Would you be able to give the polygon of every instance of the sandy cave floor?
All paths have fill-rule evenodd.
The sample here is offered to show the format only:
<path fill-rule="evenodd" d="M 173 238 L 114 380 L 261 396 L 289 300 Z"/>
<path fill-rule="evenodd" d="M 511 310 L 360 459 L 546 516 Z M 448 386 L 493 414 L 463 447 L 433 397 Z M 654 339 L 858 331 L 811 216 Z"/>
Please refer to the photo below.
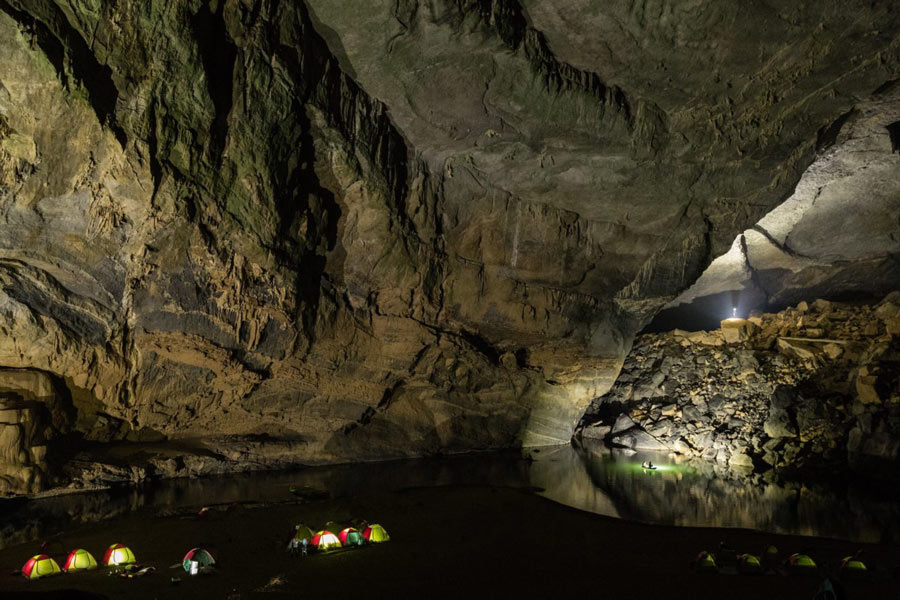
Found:
<path fill-rule="evenodd" d="M 483 486 L 414 488 L 341 499 L 266 505 L 231 505 L 202 520 L 188 515 L 145 518 L 134 515 L 81 525 L 47 540 L 49 553 L 61 563 L 70 548 L 85 547 L 101 558 L 103 549 L 114 541 L 129 544 L 142 564 L 156 566 L 157 572 L 139 579 L 110 578 L 105 569 L 32 581 L 10 574 L 41 549 L 39 541 L 0 550 L 0 598 L 206 598 L 229 599 L 297 597 L 336 598 L 364 596 L 372 598 L 497 597 L 555 598 L 584 596 L 630 598 L 752 599 L 811 598 L 819 582 L 816 578 L 779 576 L 697 575 L 687 567 L 697 550 L 717 547 L 722 540 L 740 550 L 757 551 L 770 542 L 786 552 L 806 548 L 820 562 L 832 562 L 862 547 L 875 570 L 867 580 L 847 583 L 851 599 L 900 598 L 900 585 L 893 572 L 900 563 L 900 549 L 895 545 L 859 545 L 841 541 L 776 535 L 749 531 L 648 525 L 607 518 L 562 506 L 522 489 Z M 293 524 L 301 521 L 313 526 L 360 517 L 385 524 L 394 540 L 388 544 L 307 557 L 290 557 L 284 550 L 284 542 Z M 211 575 L 191 578 L 172 566 L 193 546 L 207 547 L 218 559 L 220 568 Z M 171 577 L 181 577 L 182 583 L 172 585 Z"/>

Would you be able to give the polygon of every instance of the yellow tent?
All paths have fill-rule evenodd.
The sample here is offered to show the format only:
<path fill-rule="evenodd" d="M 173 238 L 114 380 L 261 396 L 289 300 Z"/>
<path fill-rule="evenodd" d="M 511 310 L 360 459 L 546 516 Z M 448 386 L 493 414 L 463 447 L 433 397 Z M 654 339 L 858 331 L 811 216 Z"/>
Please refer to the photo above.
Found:
<path fill-rule="evenodd" d="M 97 562 L 91 553 L 84 549 L 75 549 L 70 552 L 62 570 L 68 573 L 78 571 L 96 569 L 98 565 Z"/>
<path fill-rule="evenodd" d="M 312 547 L 320 551 L 325 551 L 333 549 L 340 548 L 342 545 L 338 537 L 333 533 L 327 530 L 320 531 L 312 538 L 311 543 Z"/>
<path fill-rule="evenodd" d="M 113 544 L 106 550 L 103 561 L 103 564 L 109 566 L 114 566 L 131 564 L 136 562 L 135 556 L 129 548 L 122 544 Z"/>
<path fill-rule="evenodd" d="M 377 543 L 388 542 L 391 538 L 385 529 L 380 524 L 373 524 L 366 527 L 363 532 L 363 537 L 370 543 Z"/>
<path fill-rule="evenodd" d="M 22 572 L 25 577 L 29 579 L 35 579 L 61 573 L 60 567 L 55 560 L 46 555 L 36 555 L 29 559 L 22 568 Z"/>

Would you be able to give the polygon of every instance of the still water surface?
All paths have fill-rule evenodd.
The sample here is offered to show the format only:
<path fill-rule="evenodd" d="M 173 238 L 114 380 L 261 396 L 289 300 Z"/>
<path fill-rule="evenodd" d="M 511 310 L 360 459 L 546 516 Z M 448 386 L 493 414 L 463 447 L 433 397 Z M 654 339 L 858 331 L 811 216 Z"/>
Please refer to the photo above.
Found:
<path fill-rule="evenodd" d="M 418 487 L 493 485 L 535 488 L 536 492 L 554 501 L 593 513 L 638 521 L 683 526 L 739 527 L 757 530 L 871 542 L 900 540 L 900 503 L 888 487 L 869 489 L 836 480 L 829 485 L 767 484 L 753 479 L 719 475 L 705 467 L 681 465 L 664 456 L 612 452 L 600 446 L 581 448 L 562 446 L 530 451 L 525 459 L 518 452 L 315 468 L 289 472 L 261 473 L 224 477 L 162 481 L 142 486 L 32 500 L 0 501 L 0 548 L 53 535 L 77 523 L 100 521 L 130 513 L 162 515 L 195 511 L 204 506 L 234 503 L 264 503 L 294 501 L 290 487 L 314 489 L 333 498 Z M 649 458 L 659 467 L 655 470 L 641 469 L 641 462 Z"/>

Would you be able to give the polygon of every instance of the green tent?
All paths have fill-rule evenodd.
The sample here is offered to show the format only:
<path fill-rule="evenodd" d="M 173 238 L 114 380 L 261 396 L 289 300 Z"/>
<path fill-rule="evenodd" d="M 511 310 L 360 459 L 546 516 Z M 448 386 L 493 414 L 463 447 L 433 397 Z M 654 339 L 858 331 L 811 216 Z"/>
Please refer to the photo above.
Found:
<path fill-rule="evenodd" d="M 786 565 L 789 572 L 808 572 L 816 570 L 817 566 L 814 560 L 809 556 L 805 554 L 795 553 L 788 558 Z"/>
<path fill-rule="evenodd" d="M 199 569 L 200 568 L 210 567 L 214 566 L 216 561 L 208 551 L 202 548 L 193 548 L 187 552 L 183 559 L 183 567 L 186 572 L 191 573 L 192 563 L 196 562 Z"/>
<path fill-rule="evenodd" d="M 308 542 L 312 539 L 315 534 L 315 532 L 307 526 L 303 524 L 295 526 L 295 531 L 292 539 L 296 540 L 301 543 L 304 538 Z"/>
<path fill-rule="evenodd" d="M 867 567 L 862 560 L 855 556 L 849 556 L 842 559 L 840 567 L 840 571 L 844 574 L 855 573 L 861 573 L 867 571 Z"/>
<path fill-rule="evenodd" d="M 352 547 L 357 546 L 363 546 L 366 542 L 364 536 L 356 528 L 349 527 L 340 531 L 338 536 L 343 545 Z"/>
<path fill-rule="evenodd" d="M 695 569 L 700 572 L 713 572 L 717 571 L 717 567 L 714 556 L 710 553 L 706 551 L 701 551 L 696 557 L 693 563 Z"/>
<path fill-rule="evenodd" d="M 745 553 L 737 555 L 737 567 L 739 572 L 743 574 L 757 574 L 762 572 L 761 562 L 760 562 L 759 558 L 754 555 Z"/>

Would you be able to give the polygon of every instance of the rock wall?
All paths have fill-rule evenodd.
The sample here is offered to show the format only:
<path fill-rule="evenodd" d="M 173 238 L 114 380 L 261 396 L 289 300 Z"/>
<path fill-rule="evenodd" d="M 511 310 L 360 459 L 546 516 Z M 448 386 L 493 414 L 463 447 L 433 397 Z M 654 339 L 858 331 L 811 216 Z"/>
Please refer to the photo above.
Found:
<path fill-rule="evenodd" d="M 894 292 L 876 306 L 836 304 L 819 300 L 780 312 L 724 321 L 720 330 L 647 334 L 638 338 L 613 389 L 593 404 L 580 435 L 631 448 L 669 451 L 729 467 L 749 468 L 774 474 L 777 470 L 847 468 L 877 476 L 900 476 L 900 293 Z"/>
<path fill-rule="evenodd" d="M 898 15 L 867 3 L 824 10 L 799 1 L 777 7 L 736 7 L 713 1 L 625 7 L 605 3 L 427 0 L 363 2 L 247 0 L 184 0 L 150 3 L 0 0 L 0 368 L 40 370 L 61 382 L 73 420 L 67 440 L 193 443 L 234 468 L 390 458 L 567 441 L 588 403 L 611 386 L 634 334 L 655 311 L 691 283 L 734 236 L 784 199 L 823 146 L 818 139 L 851 108 L 900 75 Z"/>
<path fill-rule="evenodd" d="M 883 87 L 869 100 L 856 105 L 829 131 L 823 133 L 823 140 L 830 144 L 804 173 L 791 197 L 735 238 L 730 251 L 714 260 L 697 281 L 656 316 L 649 329 L 660 330 L 691 326 L 708 329 L 734 308 L 744 317 L 751 309 L 777 310 L 805 299 L 820 298 L 839 300 L 876 301 L 897 287 L 900 276 L 900 160 L 895 130 L 900 122 L 900 85 L 896 81 Z"/>

